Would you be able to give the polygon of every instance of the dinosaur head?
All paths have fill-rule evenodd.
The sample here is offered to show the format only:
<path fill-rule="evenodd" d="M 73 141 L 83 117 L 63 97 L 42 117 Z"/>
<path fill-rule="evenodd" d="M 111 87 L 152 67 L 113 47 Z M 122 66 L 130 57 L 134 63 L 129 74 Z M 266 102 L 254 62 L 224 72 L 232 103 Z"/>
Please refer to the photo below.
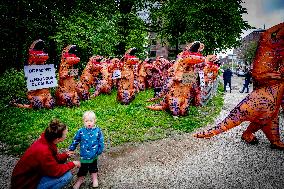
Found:
<path fill-rule="evenodd" d="M 271 50 L 275 52 L 277 56 L 281 55 L 283 58 L 284 54 L 284 22 L 267 29 L 265 32 L 264 31 L 260 37 L 260 43 L 267 46 L 271 48 Z"/>
<path fill-rule="evenodd" d="M 134 56 L 137 51 L 138 51 L 137 48 L 133 47 L 134 48 L 129 49 L 129 53 L 127 54 Z"/>
<path fill-rule="evenodd" d="M 29 49 L 29 53 L 28 64 L 44 64 L 47 60 L 49 58 L 48 54 L 44 52 L 44 47 L 45 45 L 43 40 L 39 39 L 39 40 L 34 41 L 31 45 Z"/>
<path fill-rule="evenodd" d="M 271 34 L 271 39 L 272 47 L 275 51 L 277 56 L 281 56 L 283 60 L 284 54 L 284 23 L 282 23 L 277 25 L 276 25 L 275 30 L 273 26 L 273 30 L 274 29 Z"/>
<path fill-rule="evenodd" d="M 110 63 L 114 65 L 115 68 L 119 68 L 121 65 L 120 66 L 121 63 L 119 59 L 117 58 L 112 58 L 110 61 Z"/>
<path fill-rule="evenodd" d="M 78 58 L 77 56 L 77 49 L 76 45 L 68 45 L 62 52 L 62 61 L 66 61 L 64 62 L 71 65 L 76 64 L 81 61 L 80 60 L 79 56 Z"/>
<path fill-rule="evenodd" d="M 127 50 L 124 56 L 125 63 L 130 65 L 134 65 L 139 62 L 139 59 L 134 55 L 137 51 L 137 48 L 133 47 L 134 48 L 129 48 L 131 49 Z"/>
<path fill-rule="evenodd" d="M 191 43 L 185 48 L 188 50 L 193 53 L 197 53 L 202 52 L 204 48 L 204 44 L 199 41 L 195 41 Z"/>
<path fill-rule="evenodd" d="M 103 56 L 97 55 L 95 56 L 93 56 L 90 58 L 93 64 L 100 64 L 103 59 Z"/>
<path fill-rule="evenodd" d="M 204 56 L 203 56 L 199 53 L 193 53 L 188 51 L 184 51 L 181 56 L 178 60 L 180 63 L 180 61 L 186 63 L 184 64 L 191 65 L 198 64 L 204 62 L 205 62 L 205 60 Z"/>

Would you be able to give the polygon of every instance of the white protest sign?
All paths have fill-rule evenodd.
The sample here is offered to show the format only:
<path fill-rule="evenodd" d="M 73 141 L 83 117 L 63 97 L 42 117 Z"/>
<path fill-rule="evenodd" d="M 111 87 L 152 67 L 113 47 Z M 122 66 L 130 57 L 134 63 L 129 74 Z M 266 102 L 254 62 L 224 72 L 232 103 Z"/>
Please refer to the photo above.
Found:
<path fill-rule="evenodd" d="M 183 73 L 182 76 L 182 84 L 187 85 L 188 85 L 192 84 L 196 82 L 197 76 L 194 72 L 190 72 L 186 73 Z"/>
<path fill-rule="evenodd" d="M 78 69 L 69 69 L 68 71 L 70 76 L 77 76 L 78 74 Z"/>
<path fill-rule="evenodd" d="M 57 82 L 55 73 L 55 69 L 53 64 L 47 64 L 45 65 L 32 65 L 24 66 L 24 70 L 25 76 L 27 79 L 27 87 L 28 91 L 46 88 L 55 87 L 57 86 Z"/>
<path fill-rule="evenodd" d="M 198 72 L 200 80 L 200 85 L 201 87 L 205 87 L 205 80 L 204 75 L 204 71 L 200 71 Z"/>
<path fill-rule="evenodd" d="M 119 70 L 114 70 L 113 74 L 112 79 L 116 79 L 121 78 L 121 71 Z"/>

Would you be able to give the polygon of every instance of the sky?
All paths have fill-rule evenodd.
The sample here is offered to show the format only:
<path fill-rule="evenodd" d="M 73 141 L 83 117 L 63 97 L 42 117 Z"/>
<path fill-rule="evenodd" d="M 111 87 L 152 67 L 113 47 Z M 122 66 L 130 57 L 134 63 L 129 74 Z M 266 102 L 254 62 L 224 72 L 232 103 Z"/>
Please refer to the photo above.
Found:
<path fill-rule="evenodd" d="M 273 26 L 282 22 L 284 22 L 284 0 L 243 0 L 242 6 L 247 9 L 248 13 L 243 15 L 243 19 L 246 21 L 252 26 L 258 29 L 260 28 L 264 29 L 264 26 L 266 30 L 267 29 Z M 247 31 L 243 31 L 242 37 L 244 37 L 253 31 L 254 30 L 251 30 Z M 225 54 L 232 53 L 232 50 L 230 50 Z M 226 55 L 220 54 L 224 57 Z"/>
<path fill-rule="evenodd" d="M 247 9 L 248 14 L 243 14 L 243 19 L 248 22 L 251 26 L 253 26 L 257 28 L 263 28 L 267 29 L 279 23 L 284 22 L 284 0 L 243 0 L 242 6 Z"/>

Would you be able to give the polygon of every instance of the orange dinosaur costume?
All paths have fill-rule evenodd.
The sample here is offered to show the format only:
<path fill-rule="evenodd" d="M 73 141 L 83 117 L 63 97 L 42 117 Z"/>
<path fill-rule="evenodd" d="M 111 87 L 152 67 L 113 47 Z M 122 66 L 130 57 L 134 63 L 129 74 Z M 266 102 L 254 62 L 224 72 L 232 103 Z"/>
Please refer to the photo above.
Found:
<path fill-rule="evenodd" d="M 284 53 L 284 22 L 269 29 L 262 33 L 259 41 L 256 55 L 253 62 L 252 75 L 257 84 L 256 89 L 238 104 L 223 121 L 213 128 L 196 134 L 193 136 L 200 138 L 209 138 L 215 135 L 219 134 L 239 125 L 246 120 L 251 122 L 247 129 L 242 135 L 242 139 L 251 144 L 254 144 L 258 142 L 257 138 L 253 134 L 261 129 L 265 134 L 271 144 L 271 148 L 284 149 L 284 143 L 280 141 L 279 128 L 279 110 L 281 105 L 281 101 L 284 94 L 284 65 L 283 61 Z"/>
<path fill-rule="evenodd" d="M 45 88 L 44 89 L 40 89 L 28 91 L 27 93 L 27 97 L 30 102 L 30 104 L 26 104 L 14 103 L 12 104 L 14 105 L 21 108 L 34 108 L 38 109 L 41 108 L 45 108 L 49 109 L 54 107 L 55 103 L 54 99 L 53 98 L 50 93 L 49 89 Z M 39 39 L 39 40 L 34 41 L 31 45 L 29 49 L 29 53 L 28 64 L 31 65 L 40 65 L 45 64 L 45 63 L 49 57 L 48 54 L 43 51 L 44 45 L 44 41 L 43 41 Z"/>
<path fill-rule="evenodd" d="M 76 46 L 74 45 L 68 45 L 62 52 L 61 61 L 59 71 L 59 77 L 58 86 L 55 93 L 56 97 L 56 104 L 62 106 L 66 106 L 70 107 L 76 105 L 74 106 L 79 106 L 80 102 L 79 101 L 79 97 L 76 90 L 76 82 L 74 78 L 74 76 L 70 75 L 70 69 L 72 69 L 74 64 L 76 64 L 80 62 L 80 58 L 76 56 Z"/>
<path fill-rule="evenodd" d="M 146 75 L 147 77 L 146 68 L 147 63 L 148 65 L 149 59 L 146 59 L 138 65 L 138 76 L 137 81 L 138 79 L 139 89 L 140 91 L 144 91 L 146 88 Z"/>
<path fill-rule="evenodd" d="M 102 93 L 109 94 L 111 93 L 112 87 L 112 75 L 114 67 L 114 64 L 110 63 L 109 60 L 105 59 L 104 58 L 101 62 L 101 67 L 100 71 L 101 75 L 102 76 L 100 80 L 98 80 L 97 86 L 96 86 L 94 94 L 91 97 L 93 98 L 97 96 Z"/>
<path fill-rule="evenodd" d="M 191 92 L 193 85 L 196 81 L 196 76 L 194 72 L 194 65 L 205 61 L 205 58 L 199 53 L 204 47 L 203 43 L 197 42 L 190 45 L 197 47 L 198 53 L 192 53 L 187 50 L 183 52 L 179 55 L 177 60 L 173 66 L 173 76 L 171 80 L 166 82 L 167 87 L 167 91 L 162 101 L 158 104 L 150 106 L 146 107 L 153 110 L 164 110 L 169 109 L 173 116 L 182 116 L 187 115 L 191 97 Z"/>
<path fill-rule="evenodd" d="M 121 61 L 117 58 L 113 58 L 111 59 L 110 60 L 110 67 L 109 72 L 111 73 L 112 79 L 112 86 L 113 88 L 117 88 L 118 84 L 118 79 L 115 77 L 118 77 L 117 72 L 121 73 L 121 70 L 120 72 L 122 65 Z"/>
<path fill-rule="evenodd" d="M 102 67 L 100 61 L 104 58 L 101 56 L 92 56 L 86 66 L 81 75 L 80 80 L 77 85 L 77 92 L 81 100 L 88 100 L 90 97 L 89 89 L 95 84 L 96 79 L 100 72 L 101 68 Z"/>
<path fill-rule="evenodd" d="M 218 72 L 219 68 L 218 61 L 217 57 L 214 55 L 208 55 L 208 60 L 203 68 L 197 71 L 202 72 L 200 73 L 201 75 L 203 71 L 203 79 L 201 87 L 201 104 L 204 105 L 208 102 L 208 100 L 212 98 L 212 96 L 214 96 L 217 90 L 218 84 L 217 78 L 218 76 Z"/>
<path fill-rule="evenodd" d="M 121 69 L 121 78 L 118 79 L 117 100 L 122 104 L 128 104 L 135 99 L 135 92 L 136 90 L 134 84 L 134 76 L 133 65 L 137 64 L 139 60 L 134 54 L 137 51 L 136 48 L 130 48 L 125 54 L 123 60 L 123 65 Z"/>

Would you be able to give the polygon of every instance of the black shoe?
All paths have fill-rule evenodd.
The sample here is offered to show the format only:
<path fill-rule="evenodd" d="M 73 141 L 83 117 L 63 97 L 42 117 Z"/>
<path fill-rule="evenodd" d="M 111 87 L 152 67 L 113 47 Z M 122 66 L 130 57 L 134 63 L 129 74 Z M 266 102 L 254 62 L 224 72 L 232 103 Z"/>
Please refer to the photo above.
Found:
<path fill-rule="evenodd" d="M 243 91 L 238 91 L 241 93 L 243 93 Z"/>

